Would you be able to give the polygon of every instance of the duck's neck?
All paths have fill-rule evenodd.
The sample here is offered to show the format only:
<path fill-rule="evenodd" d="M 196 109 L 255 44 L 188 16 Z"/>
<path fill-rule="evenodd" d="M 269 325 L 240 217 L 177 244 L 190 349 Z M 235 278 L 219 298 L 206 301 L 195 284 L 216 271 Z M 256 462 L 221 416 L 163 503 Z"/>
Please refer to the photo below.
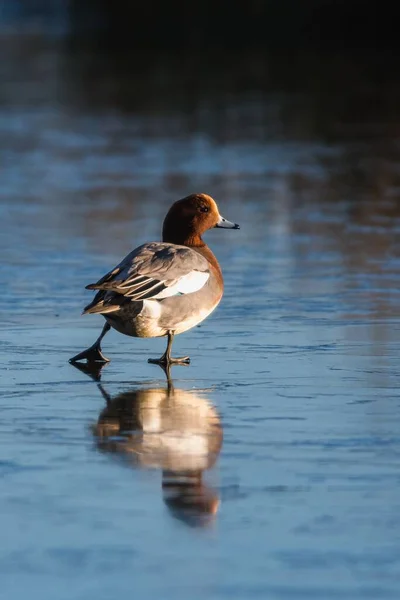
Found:
<path fill-rule="evenodd" d="M 222 272 L 218 262 L 215 256 L 209 247 L 202 241 L 202 245 L 193 246 L 189 246 L 207 259 L 207 260 L 213 267 L 218 274 L 222 282 Z"/>

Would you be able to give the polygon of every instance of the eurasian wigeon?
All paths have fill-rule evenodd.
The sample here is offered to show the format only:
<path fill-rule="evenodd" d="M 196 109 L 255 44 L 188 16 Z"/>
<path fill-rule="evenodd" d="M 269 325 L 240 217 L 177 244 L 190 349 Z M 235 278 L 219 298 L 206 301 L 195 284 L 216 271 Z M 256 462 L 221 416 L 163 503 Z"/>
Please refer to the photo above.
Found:
<path fill-rule="evenodd" d="M 217 306 L 222 298 L 224 287 L 221 269 L 216 257 L 202 239 L 202 234 L 210 228 L 220 228 L 239 229 L 239 225 L 226 220 L 220 215 L 216 202 L 207 194 L 192 194 L 174 203 L 168 212 L 163 223 L 162 242 L 145 243 L 131 252 L 119 264 L 96 283 L 88 285 L 86 289 L 99 290 L 91 303 L 85 307 L 83 313 L 102 314 L 106 321 L 100 336 L 91 347 L 70 359 L 71 364 L 82 360 L 104 363 L 110 361 L 101 352 L 101 341 L 111 327 L 126 335 L 137 337 L 169 337 L 165 353 L 158 359 L 149 359 L 150 362 L 166 366 L 178 363 L 190 363 L 189 357 L 171 358 L 171 348 L 174 335 L 184 332 L 202 322 Z"/>

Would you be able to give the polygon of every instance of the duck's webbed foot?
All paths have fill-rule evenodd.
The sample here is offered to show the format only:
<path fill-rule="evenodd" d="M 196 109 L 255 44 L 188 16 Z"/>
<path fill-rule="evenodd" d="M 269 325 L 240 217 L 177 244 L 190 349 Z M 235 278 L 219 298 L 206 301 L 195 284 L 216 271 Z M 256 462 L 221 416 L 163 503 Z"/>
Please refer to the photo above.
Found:
<path fill-rule="evenodd" d="M 153 359 L 151 358 L 147 361 L 152 364 L 157 364 L 162 367 L 165 368 L 175 364 L 176 365 L 186 365 L 190 364 L 190 356 L 180 357 L 171 357 L 171 353 L 172 343 L 174 336 L 173 331 L 168 331 L 168 341 L 167 348 L 164 354 L 158 359 Z"/>
<path fill-rule="evenodd" d="M 69 360 L 70 363 L 74 363 L 86 360 L 89 363 L 107 363 L 111 360 L 104 356 L 101 349 L 101 341 L 105 335 L 110 329 L 110 326 L 107 322 L 104 326 L 101 334 L 94 344 L 92 346 L 76 355 Z"/>
<path fill-rule="evenodd" d="M 87 360 L 88 363 L 98 362 L 99 363 L 107 363 L 111 360 L 103 355 L 100 345 L 95 344 L 86 350 L 83 351 L 68 360 L 70 363 L 74 363 L 82 361 Z"/>

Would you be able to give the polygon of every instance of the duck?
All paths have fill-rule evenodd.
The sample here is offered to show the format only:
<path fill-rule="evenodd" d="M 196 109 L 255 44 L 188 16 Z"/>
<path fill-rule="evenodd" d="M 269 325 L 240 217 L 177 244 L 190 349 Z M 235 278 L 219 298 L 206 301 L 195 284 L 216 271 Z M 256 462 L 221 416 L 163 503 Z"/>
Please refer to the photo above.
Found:
<path fill-rule="evenodd" d="M 95 283 L 88 284 L 85 289 L 97 291 L 92 301 L 83 309 L 83 314 L 101 314 L 106 321 L 100 335 L 93 345 L 71 358 L 69 362 L 73 364 L 85 360 L 89 363 L 107 363 L 111 360 L 102 353 L 101 342 L 111 327 L 123 335 L 142 338 L 167 337 L 167 347 L 162 357 L 147 360 L 164 368 L 174 364 L 190 364 L 189 356 L 171 357 L 172 343 L 175 335 L 180 334 L 198 325 L 212 313 L 221 301 L 224 289 L 224 283 L 221 268 L 216 257 L 201 237 L 210 228 L 240 229 L 239 225 L 222 217 L 214 198 L 204 193 L 194 193 L 173 203 L 163 222 L 161 242 L 147 242 L 132 251 L 115 267 Z"/>

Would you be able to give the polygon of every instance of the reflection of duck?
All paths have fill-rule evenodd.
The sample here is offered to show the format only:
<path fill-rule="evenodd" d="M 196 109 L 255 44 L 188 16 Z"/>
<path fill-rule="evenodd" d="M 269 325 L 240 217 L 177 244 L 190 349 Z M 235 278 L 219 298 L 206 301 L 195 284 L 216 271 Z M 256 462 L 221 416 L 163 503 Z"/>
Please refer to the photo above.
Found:
<path fill-rule="evenodd" d="M 219 417 L 214 407 L 203 397 L 191 391 L 174 389 L 170 381 L 167 388 L 133 389 L 111 398 L 99 383 L 99 387 L 107 403 L 93 429 L 96 439 L 97 446 L 100 450 L 126 456 L 136 467 L 161 469 L 163 495 L 165 503 L 174 515 L 190 524 L 200 525 L 206 523 L 217 511 L 219 503 L 217 494 L 203 482 L 203 473 L 214 465 L 222 446 L 222 429 Z"/>

